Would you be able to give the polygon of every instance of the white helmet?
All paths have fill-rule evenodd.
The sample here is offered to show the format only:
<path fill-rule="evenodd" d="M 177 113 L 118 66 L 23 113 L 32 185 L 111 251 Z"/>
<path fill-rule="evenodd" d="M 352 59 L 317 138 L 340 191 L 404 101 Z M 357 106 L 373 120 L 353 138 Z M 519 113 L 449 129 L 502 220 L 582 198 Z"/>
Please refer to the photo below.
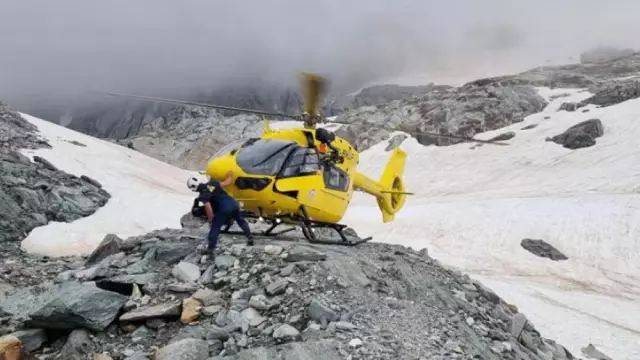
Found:
<path fill-rule="evenodd" d="M 193 191 L 196 191 L 199 184 L 199 180 L 195 177 L 190 177 L 187 182 L 187 186 Z"/>

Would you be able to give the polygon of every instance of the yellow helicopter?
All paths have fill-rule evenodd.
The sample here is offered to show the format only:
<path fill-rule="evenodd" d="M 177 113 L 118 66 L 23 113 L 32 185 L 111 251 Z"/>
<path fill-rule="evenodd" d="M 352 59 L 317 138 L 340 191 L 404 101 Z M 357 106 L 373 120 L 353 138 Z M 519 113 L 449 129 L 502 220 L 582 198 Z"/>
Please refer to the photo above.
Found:
<path fill-rule="evenodd" d="M 307 240 L 314 243 L 337 243 L 330 240 L 317 238 L 312 228 L 330 228 L 336 230 L 341 239 L 337 244 L 354 245 L 371 240 L 372 238 L 349 240 L 343 232 L 347 225 L 340 224 L 355 191 L 362 191 L 375 197 L 384 223 L 392 222 L 396 214 L 403 206 L 407 195 L 413 195 L 405 190 L 403 176 L 407 154 L 398 147 L 393 150 L 380 179 L 375 180 L 357 171 L 359 160 L 359 151 L 345 139 L 324 128 L 315 128 L 318 123 L 350 124 L 326 120 L 318 111 L 319 101 L 326 88 L 326 81 L 320 76 L 304 73 L 303 77 L 304 111 L 301 115 L 293 115 L 176 100 L 115 93 L 106 94 L 155 101 L 206 107 L 258 114 L 264 117 L 264 133 L 259 137 L 237 141 L 225 146 L 210 158 L 204 172 L 210 179 L 223 181 L 231 170 L 234 178 L 231 185 L 224 189 L 240 203 L 245 217 L 266 220 L 272 225 L 260 235 L 276 236 L 296 229 L 290 228 L 274 233 L 275 228 L 282 224 L 298 225 Z M 271 129 L 266 116 L 281 117 L 303 122 L 304 127 L 288 129 Z M 502 145 L 508 144 L 491 141 L 425 132 L 417 132 L 421 134 Z M 231 223 L 221 233 L 239 233 L 230 229 Z M 404 130 L 380 127 L 392 131 Z"/>

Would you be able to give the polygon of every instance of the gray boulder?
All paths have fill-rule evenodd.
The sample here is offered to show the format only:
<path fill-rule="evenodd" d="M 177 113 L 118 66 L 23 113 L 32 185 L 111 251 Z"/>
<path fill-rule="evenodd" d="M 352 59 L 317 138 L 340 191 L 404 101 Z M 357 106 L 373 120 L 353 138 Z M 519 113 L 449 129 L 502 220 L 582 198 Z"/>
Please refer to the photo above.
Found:
<path fill-rule="evenodd" d="M 602 136 L 604 133 L 602 122 L 598 119 L 590 119 L 574 125 L 562 133 L 547 139 L 547 141 L 551 141 L 569 149 L 578 149 L 592 146 L 596 144 L 595 139 Z"/>
<path fill-rule="evenodd" d="M 71 360 L 85 360 L 90 353 L 95 349 L 95 345 L 87 331 L 83 329 L 78 329 L 71 331 L 66 342 L 60 352 L 60 359 Z"/>
<path fill-rule="evenodd" d="M 85 265 L 91 265 L 96 264 L 107 257 L 116 254 L 120 251 L 122 243 L 122 239 L 113 234 L 107 234 L 102 241 L 87 258 Z"/>
<path fill-rule="evenodd" d="M 214 357 L 213 360 L 299 360 L 341 360 L 345 358 L 338 350 L 338 342 L 331 339 L 324 339 L 319 341 L 307 342 L 293 342 L 269 348 L 265 347 L 259 347 L 242 351 L 232 356 L 222 356 Z"/>
<path fill-rule="evenodd" d="M 12 291 L 0 300 L 0 310 L 10 314 L 12 318 L 23 321 L 27 326 L 46 329 L 68 329 L 85 328 L 98 331 L 103 330 L 114 321 L 120 310 L 129 298 L 120 294 L 100 289 L 92 285 L 75 282 L 65 282 L 60 284 L 45 284 Z"/>
<path fill-rule="evenodd" d="M 581 352 L 586 356 L 589 358 L 599 360 L 613 360 L 613 359 L 600 351 L 592 344 L 590 343 L 588 346 L 581 348 Z"/>
<path fill-rule="evenodd" d="M 187 338 L 172 343 L 158 350 L 155 354 L 154 359 L 157 360 L 205 360 L 209 358 L 209 347 L 206 341 L 199 339 Z"/>
<path fill-rule="evenodd" d="M 17 331 L 9 335 L 19 338 L 25 349 L 30 352 L 40 348 L 43 344 L 47 342 L 48 338 L 45 330 L 41 329 L 29 329 Z"/>
<path fill-rule="evenodd" d="M 562 260 L 566 260 L 569 258 L 563 254 L 558 250 L 554 247 L 548 243 L 542 240 L 536 239 L 523 239 L 521 242 L 521 246 L 528 251 L 540 257 L 545 257 L 555 261 Z"/>
<path fill-rule="evenodd" d="M 150 319 L 155 318 L 169 318 L 179 316 L 181 313 L 181 306 L 180 302 L 172 302 L 174 303 L 157 304 L 159 305 L 141 307 L 126 313 L 121 316 L 119 320 L 123 322 L 131 322 Z"/>

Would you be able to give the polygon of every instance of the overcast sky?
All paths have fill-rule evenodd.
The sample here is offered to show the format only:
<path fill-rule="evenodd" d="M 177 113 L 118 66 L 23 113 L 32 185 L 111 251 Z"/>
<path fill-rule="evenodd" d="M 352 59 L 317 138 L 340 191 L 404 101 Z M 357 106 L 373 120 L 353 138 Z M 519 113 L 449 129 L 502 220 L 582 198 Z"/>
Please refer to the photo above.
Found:
<path fill-rule="evenodd" d="M 0 98 L 9 101 L 32 99 L 35 94 L 72 94 L 90 89 L 125 91 L 159 95 L 171 90 L 198 87 L 212 88 L 241 77 L 254 77 L 285 82 L 297 81 L 298 71 L 315 71 L 331 76 L 334 86 L 345 86 L 405 72 L 427 71 L 450 59 L 472 59 L 474 55 L 493 47 L 508 46 L 521 55 L 542 58 L 562 53 L 576 53 L 589 46 L 608 44 L 640 48 L 640 0 L 624 0 L 338 0 L 170 0 L 0 0 Z"/>

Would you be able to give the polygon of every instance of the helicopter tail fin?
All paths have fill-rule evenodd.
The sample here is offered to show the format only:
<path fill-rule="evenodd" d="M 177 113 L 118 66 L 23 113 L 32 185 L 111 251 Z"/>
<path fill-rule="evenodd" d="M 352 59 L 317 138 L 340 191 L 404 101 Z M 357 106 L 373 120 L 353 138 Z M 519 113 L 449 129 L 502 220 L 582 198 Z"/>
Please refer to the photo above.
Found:
<path fill-rule="evenodd" d="M 382 213 L 384 223 L 390 222 L 394 219 L 394 215 L 402 208 L 406 199 L 406 195 L 410 193 L 405 192 L 404 184 L 402 179 L 405 167 L 407 155 L 404 151 L 397 147 L 393 151 L 380 180 L 381 190 L 381 196 L 377 196 L 378 205 Z"/>
<path fill-rule="evenodd" d="M 404 151 L 395 147 L 380 180 L 376 181 L 360 173 L 356 173 L 355 182 L 354 187 L 376 197 L 379 209 L 381 210 L 384 224 L 393 221 L 395 215 L 403 206 L 407 195 L 412 194 L 405 191 L 402 178 L 404 172 L 407 155 Z"/>

